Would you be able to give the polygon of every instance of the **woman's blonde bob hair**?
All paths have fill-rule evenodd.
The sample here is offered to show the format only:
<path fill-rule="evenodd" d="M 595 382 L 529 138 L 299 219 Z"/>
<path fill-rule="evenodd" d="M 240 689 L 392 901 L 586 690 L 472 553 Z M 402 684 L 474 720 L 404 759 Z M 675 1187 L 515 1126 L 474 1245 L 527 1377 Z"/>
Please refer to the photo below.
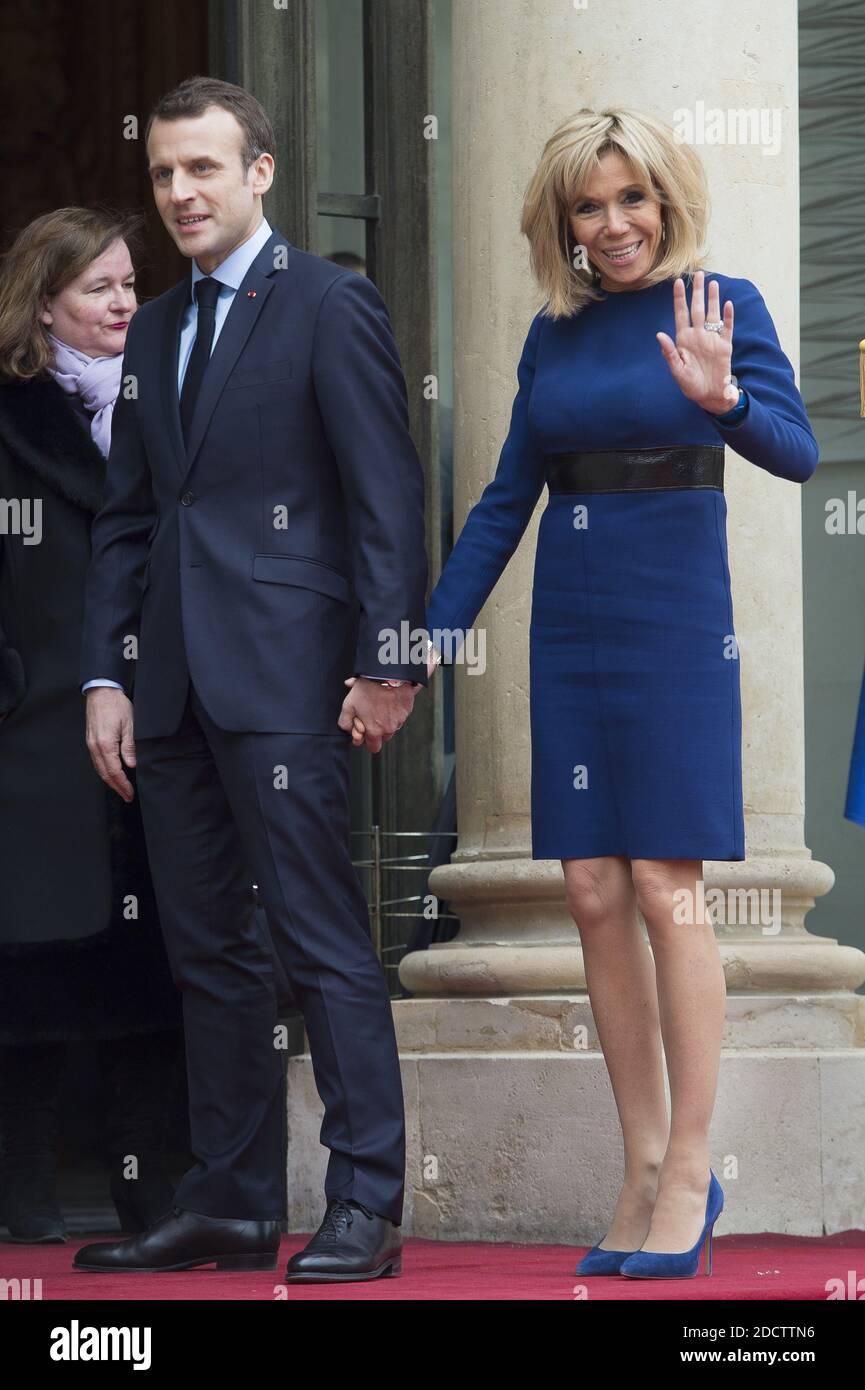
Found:
<path fill-rule="evenodd" d="M 600 298 L 598 273 L 574 265 L 576 244 L 568 217 L 604 153 L 617 152 L 627 160 L 645 193 L 660 202 L 664 239 L 660 242 L 658 259 L 647 276 L 649 284 L 691 273 L 703 265 L 702 249 L 709 217 L 708 189 L 702 162 L 691 147 L 677 142 L 672 128 L 652 115 L 630 108 L 608 108 L 598 112 L 585 107 L 559 126 L 548 140 L 525 195 L 520 228 L 529 240 L 532 268 L 545 297 L 544 314 L 554 319 L 579 313 L 590 301 Z"/>
<path fill-rule="evenodd" d="M 139 213 L 123 214 L 104 207 L 87 208 L 74 206 L 58 208 L 36 218 L 20 231 L 0 262 L 0 379 L 24 381 L 43 375 L 54 353 L 40 314 L 44 300 L 60 292 L 118 239 L 126 241 L 134 263 L 144 219 Z"/>

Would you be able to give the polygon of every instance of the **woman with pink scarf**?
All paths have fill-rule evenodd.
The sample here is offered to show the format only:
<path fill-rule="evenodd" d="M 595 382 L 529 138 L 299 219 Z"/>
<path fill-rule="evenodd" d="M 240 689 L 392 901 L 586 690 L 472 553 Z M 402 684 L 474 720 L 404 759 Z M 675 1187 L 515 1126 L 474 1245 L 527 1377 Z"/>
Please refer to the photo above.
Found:
<path fill-rule="evenodd" d="M 68 1041 L 96 1039 L 103 1073 L 107 1122 L 98 1147 L 111 1168 L 110 1189 L 124 1231 L 147 1227 L 171 1204 L 173 1188 L 164 1168 L 165 1108 L 179 1037 L 179 995 L 169 977 L 136 802 L 125 805 L 94 776 L 84 740 L 84 708 L 78 682 L 78 662 L 91 521 L 101 505 L 115 399 L 120 391 L 126 329 L 137 307 L 129 242 L 140 220 L 72 206 L 38 217 L 19 233 L 0 266 L 0 1146 L 0 1216 L 14 1241 L 59 1242 L 67 1237 L 56 1188 L 60 1106 Z"/>

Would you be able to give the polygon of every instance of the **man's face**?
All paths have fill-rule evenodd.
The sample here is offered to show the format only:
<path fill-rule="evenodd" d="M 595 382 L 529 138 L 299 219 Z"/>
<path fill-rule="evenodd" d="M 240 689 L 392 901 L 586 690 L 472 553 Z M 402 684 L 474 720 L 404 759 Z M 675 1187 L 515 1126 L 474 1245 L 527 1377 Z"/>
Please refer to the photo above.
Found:
<path fill-rule="evenodd" d="M 195 258 L 201 270 L 208 274 L 253 233 L 261 218 L 261 196 L 271 187 L 275 160 L 265 152 L 247 169 L 245 180 L 241 160 L 243 130 L 232 113 L 214 105 L 199 116 L 169 121 L 156 120 L 152 125 L 147 144 L 148 164 L 157 208 L 166 227 L 183 255 Z"/>

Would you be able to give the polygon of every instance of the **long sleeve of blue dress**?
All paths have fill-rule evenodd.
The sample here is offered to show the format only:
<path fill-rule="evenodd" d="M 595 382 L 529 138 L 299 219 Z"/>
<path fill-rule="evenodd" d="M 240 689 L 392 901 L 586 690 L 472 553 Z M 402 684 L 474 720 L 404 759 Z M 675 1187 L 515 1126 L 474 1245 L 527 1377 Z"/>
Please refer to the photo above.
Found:
<path fill-rule="evenodd" d="M 470 628 L 520 542 L 545 484 L 543 455 L 528 426 L 528 405 L 535 372 L 535 362 L 542 315 L 538 314 L 531 324 L 517 369 L 518 391 L 513 403 L 508 434 L 500 455 L 496 473 L 470 511 L 427 607 L 427 626 L 435 643 L 436 631 Z"/>
<path fill-rule="evenodd" d="M 748 395 L 748 409 L 741 424 L 726 426 L 711 416 L 720 438 L 744 458 L 778 477 L 802 483 L 812 475 L 818 463 L 818 446 L 806 414 L 790 362 L 782 350 L 774 324 L 761 294 L 749 280 L 729 280 L 723 298 L 732 298 L 734 305 L 732 372 Z"/>

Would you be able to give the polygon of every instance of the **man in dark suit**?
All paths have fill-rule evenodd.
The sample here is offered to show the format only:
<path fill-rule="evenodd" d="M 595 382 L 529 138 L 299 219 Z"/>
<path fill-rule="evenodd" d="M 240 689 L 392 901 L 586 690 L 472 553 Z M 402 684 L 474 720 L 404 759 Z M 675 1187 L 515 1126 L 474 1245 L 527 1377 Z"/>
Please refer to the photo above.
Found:
<path fill-rule="evenodd" d="M 194 1167 L 182 1177 L 173 1209 L 142 1235 L 79 1250 L 77 1269 L 275 1268 L 284 1201 L 283 1084 L 272 961 L 254 912 L 252 883 L 257 882 L 273 941 L 303 1012 L 324 1119 L 321 1136 L 329 1151 L 325 1216 L 316 1236 L 289 1264 L 288 1279 L 330 1281 L 399 1273 L 404 1171 L 404 1115 L 390 999 L 370 938 L 367 904 L 349 852 L 348 762 L 353 741 L 378 751 L 409 716 L 416 691 L 428 682 L 425 650 L 392 639 L 424 633 L 426 581 L 422 469 L 410 437 L 404 379 L 385 305 L 369 279 L 291 246 L 263 220 L 261 199 L 273 181 L 273 130 L 260 104 L 241 88 L 209 78 L 191 78 L 156 104 L 145 137 L 155 199 L 166 228 L 192 262 L 191 277 L 137 311 L 127 340 L 121 396 L 115 408 L 105 504 L 94 522 L 81 669 L 87 704 L 87 742 L 98 775 L 128 801 L 134 792 L 123 766 L 134 768 L 171 972 L 183 995 Z"/>

